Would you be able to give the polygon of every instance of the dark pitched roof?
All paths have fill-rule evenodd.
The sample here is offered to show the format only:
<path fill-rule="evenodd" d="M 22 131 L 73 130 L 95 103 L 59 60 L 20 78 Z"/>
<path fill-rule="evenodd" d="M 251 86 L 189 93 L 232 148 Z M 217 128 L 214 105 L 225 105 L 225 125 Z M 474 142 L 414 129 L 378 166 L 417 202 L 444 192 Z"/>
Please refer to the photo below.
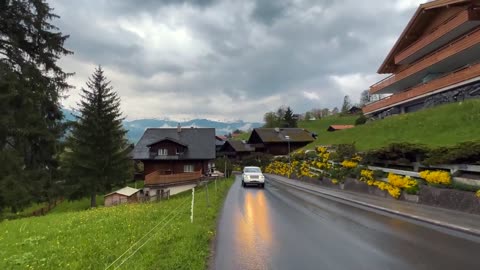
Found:
<path fill-rule="evenodd" d="M 256 132 L 263 142 L 287 142 L 285 136 L 290 136 L 290 142 L 313 142 L 314 140 L 311 133 L 307 130 L 299 128 L 255 128 L 252 132 Z"/>
<path fill-rule="evenodd" d="M 147 128 L 142 137 L 136 145 L 133 151 L 133 159 L 141 160 L 144 159 L 150 159 L 148 145 L 165 139 L 174 140 L 188 146 L 188 148 L 183 157 L 185 159 L 215 159 L 215 128 L 182 128 L 180 133 L 177 132 L 177 128 Z"/>
<path fill-rule="evenodd" d="M 237 152 L 251 152 L 255 151 L 254 147 L 253 147 L 249 144 L 246 143 L 242 141 L 236 140 L 228 140 L 228 141 L 224 143 L 227 144 L 231 145 L 233 149 Z M 226 148 L 226 145 L 225 146 Z"/>

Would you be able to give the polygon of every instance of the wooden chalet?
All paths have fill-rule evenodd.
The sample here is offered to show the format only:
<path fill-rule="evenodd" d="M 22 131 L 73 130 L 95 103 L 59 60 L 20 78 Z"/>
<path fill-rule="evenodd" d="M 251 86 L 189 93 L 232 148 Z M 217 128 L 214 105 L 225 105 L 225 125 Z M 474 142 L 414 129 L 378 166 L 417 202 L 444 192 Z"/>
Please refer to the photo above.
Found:
<path fill-rule="evenodd" d="M 229 140 L 224 143 L 224 144 L 218 153 L 218 156 L 225 156 L 231 159 L 235 159 L 240 160 L 249 155 L 253 152 L 255 152 L 255 148 L 243 141 L 239 140 Z"/>
<path fill-rule="evenodd" d="M 169 187 L 195 184 L 203 175 L 208 173 L 216 156 L 215 149 L 215 129 L 211 128 L 181 128 L 180 126 L 176 128 L 148 128 L 133 150 L 133 160 L 140 161 L 144 164 L 144 181 L 147 195 L 154 193 L 157 195 L 168 191 Z"/>
<path fill-rule="evenodd" d="M 364 114 L 371 117 L 380 118 L 394 114 L 413 112 L 423 108 L 445 103 L 480 97 L 480 0 L 434 0 L 421 5 L 417 10 L 378 70 L 378 74 L 392 74 L 370 87 L 369 92 L 377 101 L 367 103 L 363 108 Z"/>
<path fill-rule="evenodd" d="M 301 148 L 314 141 L 314 136 L 315 135 L 304 129 L 298 128 L 255 128 L 252 132 L 250 137 L 247 143 L 254 147 L 256 152 L 261 152 L 273 155 L 288 155 L 288 148 L 290 144 L 290 153 L 297 149 Z"/>

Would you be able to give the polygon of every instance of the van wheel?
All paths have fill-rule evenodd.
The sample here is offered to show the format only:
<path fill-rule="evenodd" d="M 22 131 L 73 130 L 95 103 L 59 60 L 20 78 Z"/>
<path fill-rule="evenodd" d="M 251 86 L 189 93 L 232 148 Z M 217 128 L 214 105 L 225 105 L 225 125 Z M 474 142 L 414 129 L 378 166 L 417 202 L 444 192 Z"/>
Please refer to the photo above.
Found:
<path fill-rule="evenodd" d="M 245 187 L 246 187 L 244 180 L 243 182 L 242 180 L 242 186 Z"/>

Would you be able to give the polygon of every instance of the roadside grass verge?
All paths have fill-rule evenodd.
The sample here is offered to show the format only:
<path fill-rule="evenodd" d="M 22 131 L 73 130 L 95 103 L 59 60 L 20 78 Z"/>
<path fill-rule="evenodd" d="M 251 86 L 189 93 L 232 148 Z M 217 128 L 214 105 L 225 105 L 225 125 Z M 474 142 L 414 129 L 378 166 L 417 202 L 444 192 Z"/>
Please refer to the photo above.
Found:
<path fill-rule="evenodd" d="M 198 187 L 195 193 L 194 222 L 190 224 L 191 191 L 173 196 L 169 200 L 156 203 L 132 204 L 113 207 L 103 207 L 83 211 L 71 212 L 0 222 L 0 269 L 104 269 L 122 255 L 109 269 L 205 269 L 209 254 L 210 242 L 215 233 L 216 219 L 233 179 L 217 181 L 217 192 L 213 182 L 209 184 L 208 191 L 210 207 L 207 208 L 206 187 Z"/>
<path fill-rule="evenodd" d="M 453 103 L 440 106 L 411 113 L 393 116 L 380 120 L 364 124 L 351 129 L 332 132 L 327 132 L 326 128 L 331 124 L 353 124 L 355 117 L 326 118 L 314 121 L 302 121 L 298 123 L 300 127 L 309 129 L 310 131 L 317 132 L 318 136 L 317 140 L 313 143 L 307 146 L 306 149 L 312 149 L 317 145 L 324 145 L 348 143 L 355 143 L 358 150 L 365 150 L 376 149 L 392 143 L 400 143 L 405 142 L 417 144 L 422 144 L 433 147 L 442 146 L 450 146 L 461 142 L 478 140 L 480 132 L 480 100 L 471 100 L 460 103 Z M 341 123 L 340 120 L 345 120 L 345 123 Z"/>

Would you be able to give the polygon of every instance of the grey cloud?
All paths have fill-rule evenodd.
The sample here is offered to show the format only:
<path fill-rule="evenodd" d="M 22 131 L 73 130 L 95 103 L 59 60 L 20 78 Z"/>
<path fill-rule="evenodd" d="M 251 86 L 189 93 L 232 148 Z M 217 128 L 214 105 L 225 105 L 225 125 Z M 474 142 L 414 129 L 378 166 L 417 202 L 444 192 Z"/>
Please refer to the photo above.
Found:
<path fill-rule="evenodd" d="M 214 104 L 218 95 L 226 95 L 236 100 L 246 98 L 242 102 L 261 100 L 274 95 L 282 97 L 298 111 L 304 111 L 314 106 L 330 107 L 339 106 L 344 93 L 331 81 L 330 77 L 356 74 L 373 75 L 392 45 L 390 40 L 395 39 L 406 24 L 414 10 L 395 11 L 390 1 L 375 0 L 361 2 L 351 0 L 335 1 L 296 1 L 258 0 L 249 2 L 229 0 L 193 1 L 120 1 L 106 0 L 98 2 L 53 2 L 57 12 L 62 18 L 57 24 L 63 32 L 72 35 L 67 45 L 74 50 L 76 59 L 84 62 L 101 64 L 123 74 L 134 75 L 130 92 L 138 92 L 137 96 L 148 98 L 153 93 L 171 93 L 182 99 L 196 99 L 203 104 Z M 146 15 L 160 25 L 171 23 L 165 18 L 166 14 L 175 19 L 176 23 L 167 27 L 182 27 L 189 30 L 194 42 L 206 44 L 210 53 L 196 56 L 194 60 L 187 63 L 183 58 L 166 58 L 160 54 L 152 56 L 136 34 L 124 29 L 116 23 L 119 19 Z M 179 107 L 176 111 L 194 115 L 200 113 L 222 113 L 209 108 L 191 106 L 187 109 Z M 314 91 L 321 96 L 319 101 L 305 100 L 301 94 L 303 90 Z M 175 79 L 158 82 L 150 79 L 161 73 L 169 74 Z M 258 107 L 259 120 L 266 109 Z M 68 69 L 75 72 L 75 66 Z"/>

